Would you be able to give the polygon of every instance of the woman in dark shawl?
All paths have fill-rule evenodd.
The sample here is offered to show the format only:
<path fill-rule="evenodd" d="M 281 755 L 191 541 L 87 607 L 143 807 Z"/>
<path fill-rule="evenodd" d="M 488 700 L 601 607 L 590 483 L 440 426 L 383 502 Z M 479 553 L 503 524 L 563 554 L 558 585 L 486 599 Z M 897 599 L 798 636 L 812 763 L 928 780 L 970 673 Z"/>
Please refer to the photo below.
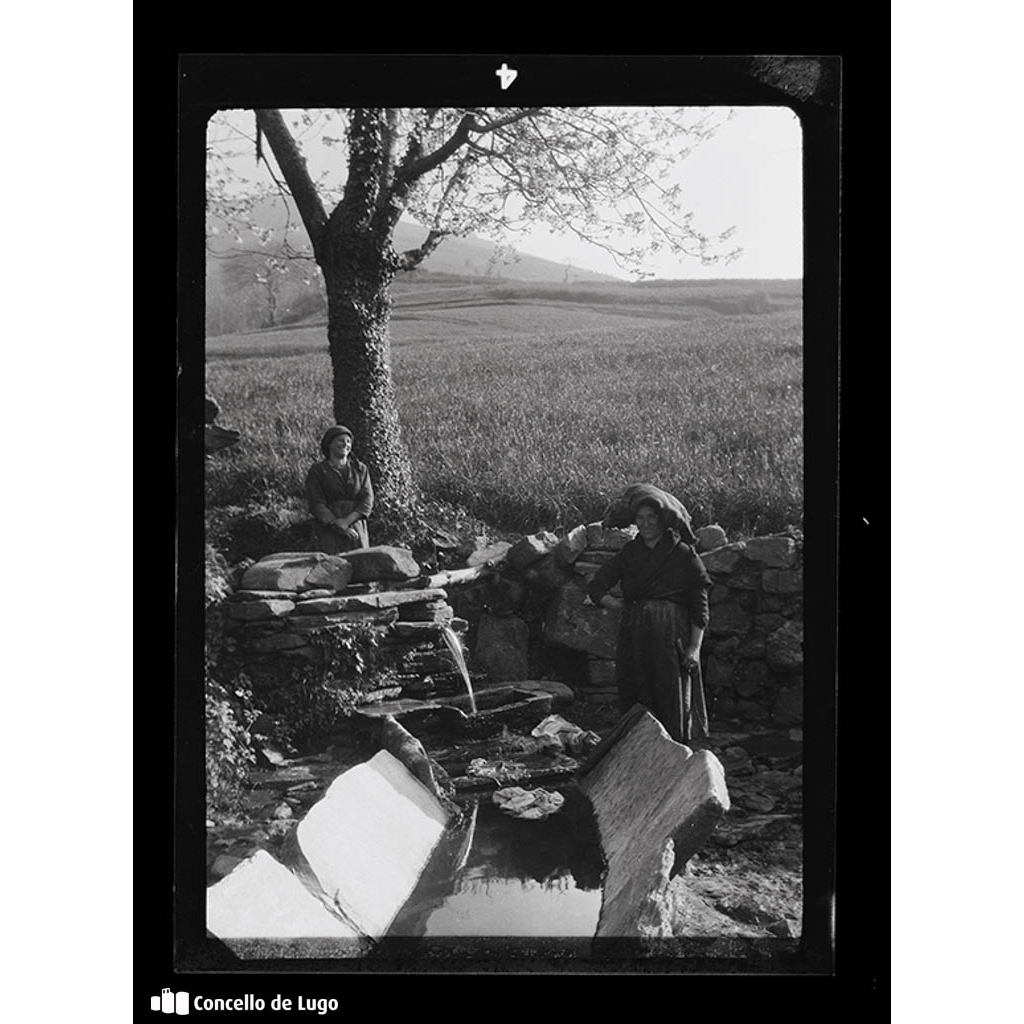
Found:
<path fill-rule="evenodd" d="M 351 454 L 352 433 L 346 426 L 330 427 L 319 443 L 325 459 L 312 466 L 306 477 L 305 492 L 313 522 L 312 550 L 334 554 L 369 546 L 367 520 L 373 508 L 374 496 L 368 468 Z"/>
<path fill-rule="evenodd" d="M 677 742 L 687 743 L 708 736 L 708 723 L 700 665 L 700 649 L 709 619 L 707 594 L 712 583 L 697 554 L 687 511 L 674 497 L 650 485 L 635 485 L 606 514 L 605 525 L 625 526 L 626 508 L 639 533 L 596 573 L 588 587 L 588 599 L 595 605 L 623 610 L 616 653 L 616 681 L 623 715 L 637 702 L 647 707 Z M 618 582 L 624 598 L 618 600 L 607 592 Z"/>

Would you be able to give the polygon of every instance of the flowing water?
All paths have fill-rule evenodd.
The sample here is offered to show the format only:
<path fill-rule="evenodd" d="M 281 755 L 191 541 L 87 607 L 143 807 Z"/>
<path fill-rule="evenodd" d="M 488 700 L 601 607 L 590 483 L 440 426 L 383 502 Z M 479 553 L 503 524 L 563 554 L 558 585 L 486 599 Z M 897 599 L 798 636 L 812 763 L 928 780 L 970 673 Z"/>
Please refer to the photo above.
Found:
<path fill-rule="evenodd" d="M 451 652 L 464 681 L 470 703 L 472 715 L 477 713 L 477 707 L 468 669 L 459 637 L 448 625 L 442 625 L 441 634 L 447 646 Z"/>

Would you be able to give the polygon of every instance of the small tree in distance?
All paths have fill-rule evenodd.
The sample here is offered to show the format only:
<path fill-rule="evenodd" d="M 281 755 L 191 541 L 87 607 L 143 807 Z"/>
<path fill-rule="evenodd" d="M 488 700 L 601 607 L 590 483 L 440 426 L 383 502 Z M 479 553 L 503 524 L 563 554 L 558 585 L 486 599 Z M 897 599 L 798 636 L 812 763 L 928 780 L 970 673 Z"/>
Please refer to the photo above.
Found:
<path fill-rule="evenodd" d="M 409 508 L 416 498 L 410 461 L 401 439 L 390 366 L 391 285 L 397 273 L 417 268 L 447 236 L 475 233 L 508 245 L 516 232 L 538 223 L 578 236 L 608 251 L 622 268 L 641 273 L 645 254 L 663 249 L 707 264 L 734 259 L 740 250 L 720 251 L 732 228 L 711 239 L 695 229 L 692 213 L 683 210 L 679 186 L 663 183 L 668 170 L 719 126 L 705 112 L 658 108 L 363 108 L 333 112 L 345 125 L 344 139 L 321 139 L 337 145 L 345 176 L 340 198 L 331 206 L 331 190 L 312 178 L 296 137 L 299 129 L 307 130 L 322 117 L 306 112 L 290 128 L 280 109 L 255 110 L 257 155 L 265 138 L 278 168 L 274 181 L 289 195 L 304 224 L 326 288 L 334 418 L 353 429 L 356 448 L 369 465 L 382 505 L 395 509 Z M 424 227 L 420 246 L 398 253 L 393 246 L 393 230 L 404 213 Z M 226 192 L 215 186 L 209 194 L 213 211 Z"/>

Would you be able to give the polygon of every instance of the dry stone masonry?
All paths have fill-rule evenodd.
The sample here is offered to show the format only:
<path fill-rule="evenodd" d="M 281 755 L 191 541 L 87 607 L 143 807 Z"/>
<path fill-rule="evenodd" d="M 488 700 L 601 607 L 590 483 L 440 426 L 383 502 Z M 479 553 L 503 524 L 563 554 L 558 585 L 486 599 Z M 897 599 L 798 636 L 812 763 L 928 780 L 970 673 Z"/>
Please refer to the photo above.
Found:
<path fill-rule="evenodd" d="M 257 674 L 260 666 L 280 658 L 317 660 L 325 635 L 329 644 L 331 627 L 367 626 L 377 633 L 381 666 L 392 670 L 387 680 L 394 684 L 369 698 L 396 697 L 406 684 L 418 695 L 457 692 L 463 685 L 450 650 L 441 635 L 446 626 L 457 636 L 465 634 L 468 623 L 455 617 L 442 583 L 454 574 L 423 575 L 409 550 L 381 546 L 334 556 L 313 552 L 287 552 L 268 555 L 244 572 L 240 588 L 230 596 L 228 610 L 229 625 Z"/>
<path fill-rule="evenodd" d="M 619 529 L 593 523 L 579 525 L 560 538 L 544 531 L 511 544 L 490 546 L 476 562 L 492 571 L 453 591 L 451 599 L 457 614 L 469 623 L 469 637 L 475 660 L 493 678 L 504 682 L 551 677 L 562 678 L 591 702 L 615 704 L 614 659 L 620 612 L 584 604 L 587 585 L 599 568 L 636 535 L 635 527 Z M 698 551 L 712 579 L 710 624 L 703 647 L 705 680 L 713 716 L 758 724 L 799 725 L 803 715 L 803 655 L 802 544 L 799 535 L 779 534 L 730 543 L 720 525 L 708 525 L 697 531 Z"/>
<path fill-rule="evenodd" d="M 594 703 L 617 704 L 613 662 L 621 613 L 585 604 L 586 586 L 600 567 L 636 535 L 635 526 L 619 529 L 592 523 L 579 525 L 561 537 L 547 531 L 482 547 L 467 559 L 468 567 L 424 576 L 409 550 L 382 546 L 335 556 L 306 552 L 271 553 L 244 572 L 240 589 L 231 595 L 228 616 L 243 648 L 252 659 L 315 659 L 326 630 L 356 623 L 378 633 L 381 666 L 390 670 L 386 688 L 366 699 L 427 698 L 460 693 L 465 686 L 441 630 L 448 626 L 471 652 L 470 665 L 476 685 L 550 679 L 567 683 L 581 696 Z M 703 647 L 705 684 L 713 718 L 784 727 L 801 725 L 803 700 L 803 648 L 802 543 L 799 535 L 780 534 L 730 542 L 719 525 L 698 529 L 698 552 L 714 584 L 710 593 L 711 619 Z"/>

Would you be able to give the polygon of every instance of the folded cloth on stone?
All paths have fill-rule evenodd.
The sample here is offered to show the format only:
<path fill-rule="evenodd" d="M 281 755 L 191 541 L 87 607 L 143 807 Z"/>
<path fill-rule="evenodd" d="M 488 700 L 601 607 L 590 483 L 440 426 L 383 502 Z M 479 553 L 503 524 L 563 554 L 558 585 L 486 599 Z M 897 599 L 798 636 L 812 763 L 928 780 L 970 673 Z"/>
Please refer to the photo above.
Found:
<path fill-rule="evenodd" d="M 518 781 L 529 778 L 529 771 L 524 764 L 518 762 L 501 760 L 489 761 L 484 758 L 475 758 L 470 761 L 466 769 L 467 776 L 491 779 L 499 784 L 510 781 Z"/>
<path fill-rule="evenodd" d="M 600 738 L 596 732 L 583 730 L 580 726 L 570 722 L 557 714 L 553 714 L 542 720 L 532 731 L 531 735 L 539 739 L 550 738 L 556 739 L 563 748 L 573 754 L 580 754 L 588 752 L 599 744 Z"/>
<path fill-rule="evenodd" d="M 664 527 L 674 529 L 685 543 L 693 545 L 697 540 L 692 528 L 690 514 L 683 504 L 674 496 L 651 484 L 632 484 L 608 505 L 602 520 L 604 526 L 622 528 L 630 525 L 634 522 L 638 504 L 643 500 L 653 501 L 662 512 L 665 518 Z"/>
<path fill-rule="evenodd" d="M 564 797 L 561 793 L 540 789 L 526 790 L 520 787 L 507 787 L 493 792 L 492 801 L 502 812 L 512 816 L 529 820 L 541 820 L 558 811 L 564 803 Z"/>

